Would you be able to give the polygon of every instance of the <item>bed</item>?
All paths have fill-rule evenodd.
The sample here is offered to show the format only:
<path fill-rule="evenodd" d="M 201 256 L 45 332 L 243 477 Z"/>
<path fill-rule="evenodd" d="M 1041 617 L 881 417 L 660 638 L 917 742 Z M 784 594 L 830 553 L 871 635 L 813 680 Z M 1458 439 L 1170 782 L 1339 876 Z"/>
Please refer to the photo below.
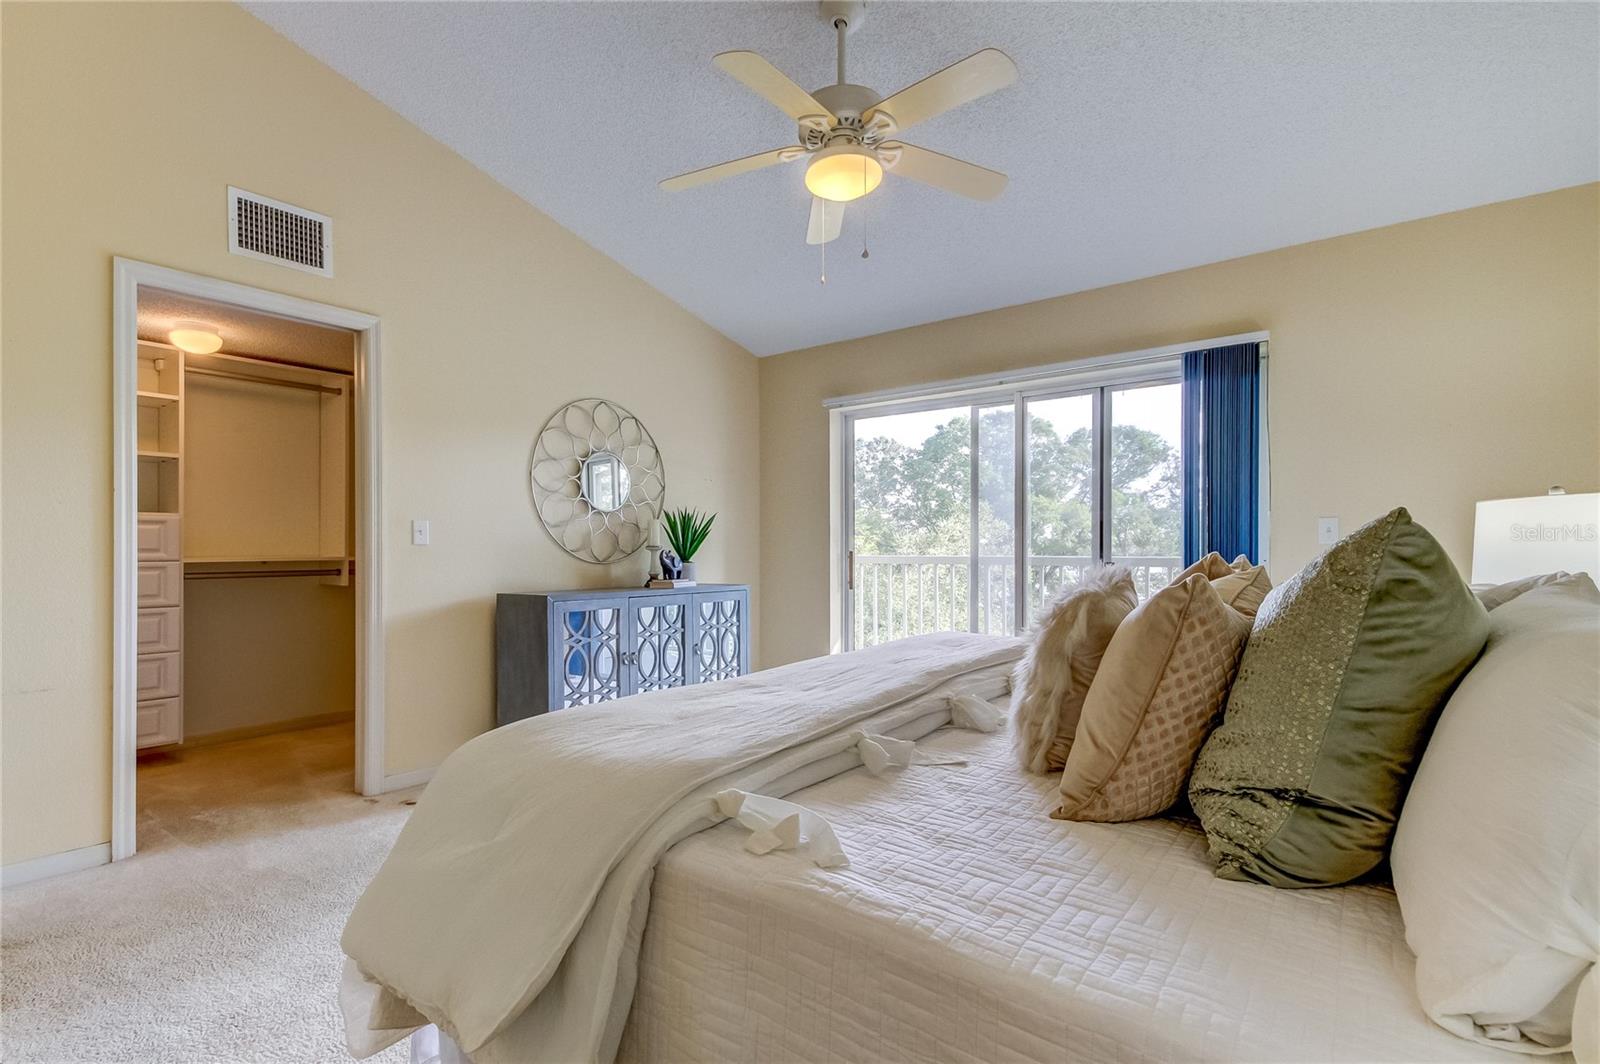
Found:
<path fill-rule="evenodd" d="M 915 767 L 876 778 L 859 768 L 789 796 L 829 819 L 851 859 L 849 869 L 823 871 L 794 855 L 751 856 L 734 824 L 713 828 L 677 844 L 658 866 L 640 960 L 638 985 L 618 1061 L 944 1061 L 1187 1060 L 1446 1061 L 1529 1058 L 1469 1044 L 1431 1023 L 1418 1005 L 1396 897 L 1383 885 L 1289 892 L 1214 878 L 1198 826 L 1177 817 L 1111 825 L 1051 821 L 1056 778 L 1029 776 L 1016 769 L 1006 736 L 944 729 L 918 745 L 971 758 L 967 767 Z"/>
<path fill-rule="evenodd" d="M 360 1058 L 412 1033 L 413 1060 L 484 1064 L 545 1059 L 645 1061 L 1456 1060 L 1515 1059 L 1437 1028 L 1418 1005 L 1397 901 L 1381 884 L 1293 892 L 1214 878 L 1198 827 L 1178 817 L 1105 825 L 1050 820 L 1056 777 L 1022 774 L 999 722 L 1017 642 L 947 633 L 776 669 L 697 690 L 680 689 L 503 728 L 468 743 L 445 764 L 352 916 L 342 941 L 350 960 L 341 994 L 351 1052 Z M 752 854 L 758 831 L 719 805 L 727 794 L 780 795 L 829 827 L 848 856 L 848 867 L 820 867 L 816 849 Z M 912 739 L 921 758 L 965 762 L 867 771 L 865 743 Z"/>

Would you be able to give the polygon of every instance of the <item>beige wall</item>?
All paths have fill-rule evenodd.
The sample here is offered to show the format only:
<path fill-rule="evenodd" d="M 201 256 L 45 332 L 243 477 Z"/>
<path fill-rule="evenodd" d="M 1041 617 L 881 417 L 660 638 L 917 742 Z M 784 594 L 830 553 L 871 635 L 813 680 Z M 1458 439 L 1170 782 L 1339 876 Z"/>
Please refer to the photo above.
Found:
<path fill-rule="evenodd" d="M 318 717 L 352 713 L 355 703 L 354 588 L 324 585 L 319 577 L 187 580 L 184 601 L 183 701 L 185 738 L 192 739 Z"/>
<path fill-rule="evenodd" d="M 752 357 L 235 6 L 215 4 L 5 4 L 2 11 L 3 299 L 0 311 L 3 519 L 3 708 L 0 712 L 4 861 L 8 863 L 109 840 L 111 616 L 111 256 L 126 256 L 378 314 L 383 325 L 388 772 L 427 768 L 492 722 L 492 605 L 496 591 L 630 582 L 643 573 L 641 559 L 610 571 L 569 560 L 536 524 L 526 480 L 534 432 L 561 401 L 600 394 L 633 409 L 657 436 L 668 466 L 670 501 L 721 511 L 701 569 L 708 578 L 753 581 L 757 573 L 757 363 Z M 337 276 L 321 278 L 226 254 L 225 188 L 230 183 L 333 216 Z M 433 546 L 408 546 L 409 518 L 431 519 Z"/>
<path fill-rule="evenodd" d="M 1540 492 L 1553 483 L 1593 491 L 1600 482 L 1600 250 L 1600 186 L 1590 185 L 1239 259 L 1140 281 L 765 359 L 761 365 L 763 589 L 769 602 L 784 605 L 761 614 L 761 663 L 769 666 L 829 650 L 829 422 L 821 402 L 836 396 L 1265 329 L 1270 331 L 1271 570 L 1281 580 L 1316 555 L 1315 517 L 1336 514 L 1346 531 L 1396 505 L 1407 505 L 1463 566 L 1470 558 L 1473 504 L 1478 499 Z"/>

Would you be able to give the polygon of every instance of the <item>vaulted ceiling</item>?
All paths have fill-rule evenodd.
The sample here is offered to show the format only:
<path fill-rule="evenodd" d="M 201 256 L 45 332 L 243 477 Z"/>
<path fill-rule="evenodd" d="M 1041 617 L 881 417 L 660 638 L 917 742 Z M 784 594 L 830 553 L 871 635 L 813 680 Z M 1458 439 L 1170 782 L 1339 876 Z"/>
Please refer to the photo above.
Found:
<path fill-rule="evenodd" d="M 257 16 L 695 314 L 759 355 L 784 351 L 1033 300 L 1600 179 L 1600 9 L 1590 3 L 873 3 L 850 41 L 848 79 L 887 94 L 987 45 L 1003 49 L 1021 69 L 1018 84 L 912 129 L 904 139 L 1008 173 L 1011 184 L 996 202 L 977 203 L 894 177 L 847 214 L 843 238 L 827 247 L 827 285 L 819 285 L 820 251 L 803 243 L 810 200 L 796 163 L 673 194 L 656 188 L 669 175 L 794 142 L 793 122 L 711 65 L 713 54 L 732 49 L 758 50 L 808 90 L 833 81 L 833 37 L 813 3 L 339 3 L 247 3 Z"/>

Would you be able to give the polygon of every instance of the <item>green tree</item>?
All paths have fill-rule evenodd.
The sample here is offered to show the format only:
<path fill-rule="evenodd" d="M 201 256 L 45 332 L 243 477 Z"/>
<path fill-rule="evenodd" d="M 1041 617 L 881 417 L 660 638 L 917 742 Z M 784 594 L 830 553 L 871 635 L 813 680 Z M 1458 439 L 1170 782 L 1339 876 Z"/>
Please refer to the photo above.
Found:
<path fill-rule="evenodd" d="M 857 439 L 854 458 L 855 548 L 858 554 L 951 558 L 955 561 L 862 569 L 856 585 L 858 645 L 870 645 L 905 633 L 966 626 L 968 613 L 966 563 L 971 547 L 972 425 L 965 413 L 946 420 L 915 447 L 879 435 Z M 1177 557 L 1181 552 L 1181 460 L 1161 434 L 1132 426 L 1116 425 L 1111 433 L 1111 548 L 1113 557 Z M 1081 429 L 1062 435 L 1048 419 L 1034 415 L 1028 426 L 1029 552 L 1034 556 L 1086 559 L 1093 555 L 1094 446 L 1090 430 Z M 1009 407 L 979 411 L 977 518 L 979 555 L 1004 559 L 981 573 L 993 577 L 996 564 L 1009 571 L 1014 547 L 1014 415 Z M 987 592 L 978 605 L 980 625 L 991 630 L 1010 629 L 1009 590 L 984 583 Z M 1045 566 L 1027 573 L 1030 605 L 1070 577 L 1070 568 Z"/>
<path fill-rule="evenodd" d="M 971 425 L 965 414 L 943 423 L 916 448 L 885 437 L 858 439 L 855 457 L 856 549 L 863 554 L 962 555 L 968 553 L 970 534 Z M 1158 433 L 1128 425 L 1115 425 L 1111 437 L 1111 548 L 1116 557 L 1175 556 L 1181 553 L 1181 463 L 1179 453 Z M 1028 443 L 1029 537 L 1031 554 L 1085 557 L 1092 554 L 1093 450 L 1090 430 L 1080 429 L 1061 436 L 1047 418 L 1031 417 Z M 984 554 L 1010 554 L 1014 526 L 1013 415 L 1008 408 L 982 411 L 979 419 L 978 507 L 980 552 Z"/>

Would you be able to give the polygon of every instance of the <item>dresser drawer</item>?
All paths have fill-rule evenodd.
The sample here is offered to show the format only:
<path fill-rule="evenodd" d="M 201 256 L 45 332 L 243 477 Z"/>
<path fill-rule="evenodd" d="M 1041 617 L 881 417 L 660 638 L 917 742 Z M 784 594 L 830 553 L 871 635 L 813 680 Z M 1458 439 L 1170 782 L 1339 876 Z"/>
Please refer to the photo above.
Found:
<path fill-rule="evenodd" d="M 136 618 L 136 652 L 140 655 L 180 651 L 181 646 L 181 609 L 177 607 L 140 609 Z"/>
<path fill-rule="evenodd" d="M 176 606 L 180 604 L 182 580 L 182 562 L 144 562 L 139 564 L 137 574 L 137 606 L 142 607 L 154 607 Z"/>
<path fill-rule="evenodd" d="M 179 537 L 179 517 L 175 514 L 142 513 L 137 516 L 136 531 L 137 557 L 139 561 L 176 561 L 181 559 Z"/>
<path fill-rule="evenodd" d="M 179 653 L 140 655 L 136 662 L 136 698 L 140 700 L 172 698 L 180 693 L 181 661 Z"/>
<path fill-rule="evenodd" d="M 136 746 L 140 748 L 181 742 L 182 737 L 182 723 L 181 700 L 175 697 L 137 703 L 136 712 Z"/>

